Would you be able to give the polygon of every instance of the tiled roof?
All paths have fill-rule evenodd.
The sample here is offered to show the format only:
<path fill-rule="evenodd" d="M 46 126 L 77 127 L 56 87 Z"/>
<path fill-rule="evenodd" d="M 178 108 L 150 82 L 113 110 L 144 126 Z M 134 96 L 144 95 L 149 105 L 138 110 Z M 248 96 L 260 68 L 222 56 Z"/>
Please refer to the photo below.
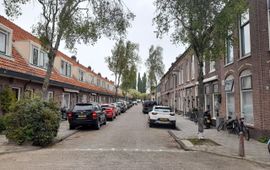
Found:
<path fill-rule="evenodd" d="M 32 66 L 26 62 L 24 58 L 17 52 L 15 48 L 12 48 L 12 57 L 11 59 L 7 59 L 2 57 L 0 57 L 0 67 L 5 69 L 23 73 L 40 77 L 44 78 L 46 74 L 46 70 L 45 70 Z M 61 76 L 54 68 L 51 76 L 51 80 L 52 80 L 73 85 L 83 88 L 112 95 L 115 93 L 113 92 L 108 90 L 91 84 L 85 82 L 81 82 L 74 78 L 70 78 L 62 76 Z M 0 16 L 0 23 L 8 27 L 13 30 L 13 41 L 30 40 L 31 40 L 37 43 L 40 43 L 39 39 L 21 28 L 13 23 L 2 16 Z M 74 65 L 79 67 L 83 69 L 88 72 L 90 72 L 96 75 L 98 74 L 94 73 L 94 72 L 73 60 L 71 58 L 59 51 L 58 51 L 56 56 L 60 56 L 64 58 L 70 62 Z M 103 78 L 101 79 L 103 79 L 109 83 L 113 83 Z"/>

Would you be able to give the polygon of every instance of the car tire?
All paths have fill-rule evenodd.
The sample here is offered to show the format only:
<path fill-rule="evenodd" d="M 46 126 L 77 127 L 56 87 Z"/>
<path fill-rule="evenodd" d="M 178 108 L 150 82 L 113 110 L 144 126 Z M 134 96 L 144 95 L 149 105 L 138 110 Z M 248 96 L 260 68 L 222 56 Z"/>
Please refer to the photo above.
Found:
<path fill-rule="evenodd" d="M 172 129 L 176 129 L 176 123 L 174 123 L 171 125 Z"/>
<path fill-rule="evenodd" d="M 96 121 L 95 129 L 98 130 L 100 129 L 101 125 L 99 120 Z"/>
<path fill-rule="evenodd" d="M 154 126 L 153 125 L 152 123 L 149 123 L 149 126 L 150 128 Z"/>
<path fill-rule="evenodd" d="M 106 125 L 107 124 L 107 120 L 105 116 L 105 119 L 103 125 Z"/>
<path fill-rule="evenodd" d="M 69 128 L 70 130 L 74 130 L 75 129 L 75 125 L 71 124 L 69 124 Z"/>

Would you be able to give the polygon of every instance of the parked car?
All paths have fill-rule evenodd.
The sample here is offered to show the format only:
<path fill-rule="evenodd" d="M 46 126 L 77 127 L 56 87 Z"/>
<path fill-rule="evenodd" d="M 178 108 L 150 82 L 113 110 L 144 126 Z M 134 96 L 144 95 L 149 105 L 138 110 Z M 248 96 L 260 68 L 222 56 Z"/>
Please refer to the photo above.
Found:
<path fill-rule="evenodd" d="M 137 105 L 139 103 L 137 101 L 133 101 L 133 105 Z"/>
<path fill-rule="evenodd" d="M 111 119 L 111 120 L 115 119 L 117 115 L 117 111 L 115 107 L 113 106 L 115 105 L 107 104 L 103 104 L 101 105 L 102 111 L 105 111 L 106 117 L 107 119 Z"/>
<path fill-rule="evenodd" d="M 111 105 L 113 105 L 115 107 L 117 116 L 119 116 L 121 113 L 121 109 L 118 105 L 117 103 L 111 103 Z"/>
<path fill-rule="evenodd" d="M 149 113 L 151 110 L 152 112 L 153 106 L 157 105 L 157 102 L 155 101 L 151 101 L 147 100 L 149 101 L 144 101 L 143 106 L 143 110 L 141 111 L 145 114 Z"/>
<path fill-rule="evenodd" d="M 155 124 L 167 124 L 172 126 L 172 128 L 175 128 L 176 126 L 176 118 L 175 114 L 169 106 L 154 106 L 152 111 L 151 111 L 148 113 L 149 117 L 149 127 L 151 127 Z"/>
<path fill-rule="evenodd" d="M 100 128 L 103 123 L 105 126 L 106 122 L 106 116 L 104 112 L 102 110 L 100 106 L 96 103 L 77 103 L 71 111 L 67 113 L 68 118 L 69 126 L 70 129 L 74 129 L 78 126 L 90 126 L 90 125 L 94 126 L 97 130 L 100 129 Z"/>
<path fill-rule="evenodd" d="M 117 102 L 117 106 L 121 108 L 120 109 L 121 113 L 124 113 L 126 110 L 125 104 L 122 102 Z"/>
<path fill-rule="evenodd" d="M 128 108 L 131 108 L 133 106 L 133 102 L 131 100 L 127 102 Z"/>

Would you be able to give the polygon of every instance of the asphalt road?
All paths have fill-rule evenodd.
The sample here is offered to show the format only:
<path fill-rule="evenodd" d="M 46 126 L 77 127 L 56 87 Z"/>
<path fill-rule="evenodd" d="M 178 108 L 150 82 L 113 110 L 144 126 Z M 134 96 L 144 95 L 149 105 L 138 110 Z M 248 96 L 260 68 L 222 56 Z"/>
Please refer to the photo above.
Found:
<path fill-rule="evenodd" d="M 147 124 L 147 115 L 142 114 L 141 109 L 141 105 L 137 105 L 132 108 L 112 122 L 108 122 L 108 124 L 97 131 L 90 128 L 82 129 L 76 134 L 57 144 L 52 147 L 40 150 L 28 152 L 0 155 L 0 170 L 13 169 L 40 170 L 44 169 L 48 170 L 61 169 L 88 169 L 93 170 L 98 169 L 104 170 L 157 170 L 162 169 L 166 170 L 177 169 L 175 170 L 186 169 L 191 170 L 195 169 L 204 170 L 202 169 L 211 170 L 221 169 L 252 170 L 267 169 L 267 167 L 249 162 L 241 160 L 223 157 L 200 152 L 187 152 L 180 149 L 177 144 L 168 133 L 168 128 L 164 127 L 149 128 Z"/>

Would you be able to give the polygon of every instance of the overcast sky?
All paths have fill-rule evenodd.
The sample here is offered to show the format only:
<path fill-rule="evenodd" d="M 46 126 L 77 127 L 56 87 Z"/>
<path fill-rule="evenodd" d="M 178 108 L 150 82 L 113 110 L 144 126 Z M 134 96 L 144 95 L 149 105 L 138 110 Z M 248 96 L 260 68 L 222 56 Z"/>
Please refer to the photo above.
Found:
<path fill-rule="evenodd" d="M 165 66 L 165 71 L 167 71 L 171 64 L 179 54 L 183 53 L 186 48 L 182 45 L 173 45 L 170 41 L 169 36 L 164 36 L 163 39 L 157 39 L 154 33 L 156 27 L 152 25 L 152 20 L 155 14 L 155 8 L 153 4 L 154 0 L 123 0 L 128 7 L 136 16 L 135 20 L 132 23 L 132 27 L 128 29 L 127 39 L 133 42 L 138 43 L 140 48 L 139 53 L 142 61 L 139 67 L 139 71 L 142 75 L 146 70 L 144 63 L 148 56 L 148 51 L 151 45 L 160 46 L 163 48 L 163 59 Z M 110 80 L 114 80 L 114 76 L 109 70 L 105 61 L 105 57 L 111 55 L 111 50 L 116 42 L 106 39 L 100 39 L 96 44 L 92 45 L 76 45 L 77 51 L 77 58 L 81 64 L 87 66 L 91 66 L 94 71 L 98 73 L 99 71 L 104 77 L 108 77 Z M 34 4 L 27 5 L 23 7 L 23 15 L 13 21 L 17 25 L 30 32 L 32 31 L 32 26 L 39 20 L 40 12 L 37 2 Z M 59 50 L 70 56 L 73 55 L 70 51 L 64 48 L 63 42 Z M 3 5 L 3 0 L 1 0 L 0 11 L 0 15 L 6 16 L 4 12 Z"/>

